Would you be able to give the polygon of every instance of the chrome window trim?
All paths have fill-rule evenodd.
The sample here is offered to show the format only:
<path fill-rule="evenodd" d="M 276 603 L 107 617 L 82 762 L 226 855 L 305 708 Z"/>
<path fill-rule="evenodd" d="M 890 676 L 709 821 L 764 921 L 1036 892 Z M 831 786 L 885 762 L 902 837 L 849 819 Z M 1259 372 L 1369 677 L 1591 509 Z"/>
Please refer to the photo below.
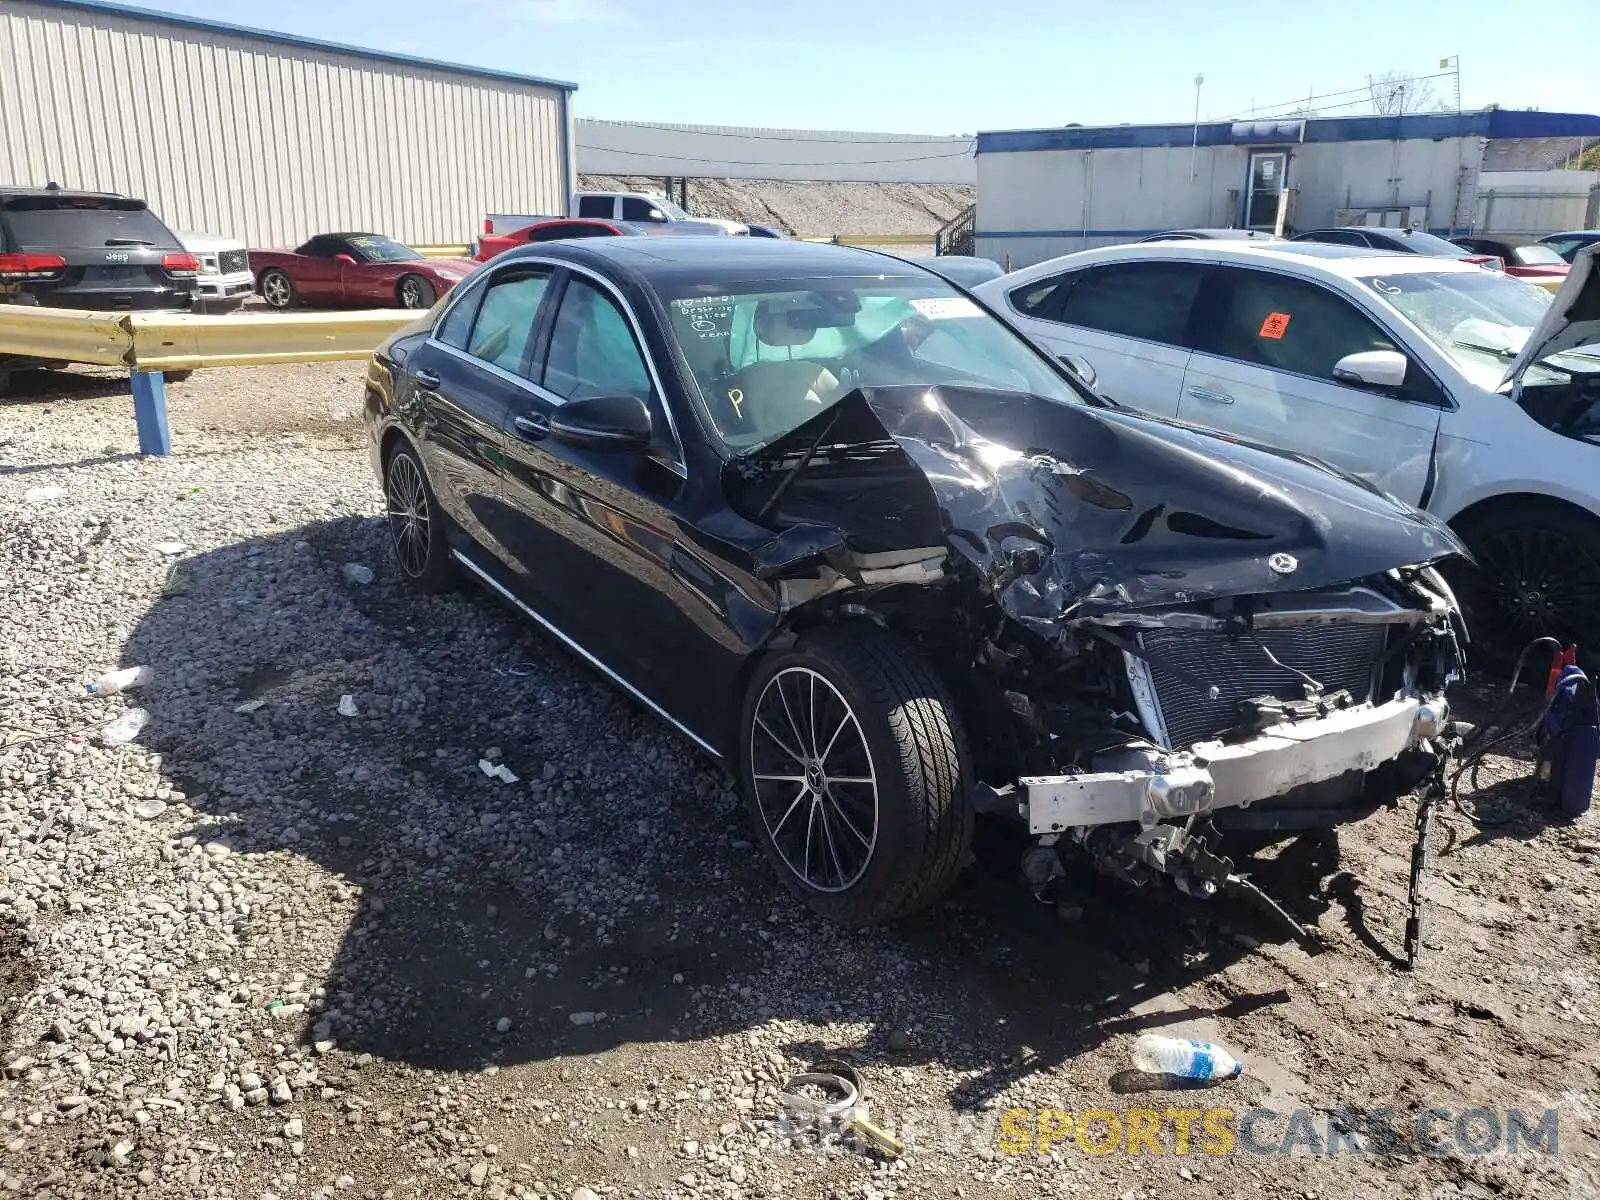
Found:
<path fill-rule="evenodd" d="M 721 761 L 723 757 L 715 748 L 677 719 L 567 634 L 523 601 L 504 585 L 460 550 L 452 549 L 453 556 L 480 579 L 594 668 L 623 689 L 714 758 Z"/>
<path fill-rule="evenodd" d="M 502 271 L 532 264 L 562 269 L 603 289 L 617 305 L 629 325 L 666 419 L 676 451 L 676 460 L 661 463 L 680 477 L 687 480 L 687 457 L 683 440 L 668 396 L 636 314 L 622 294 L 610 281 L 581 265 L 564 260 L 530 256 L 502 265 L 469 288 L 452 289 L 451 301 L 442 311 L 429 329 L 427 342 L 452 352 L 472 363 L 484 366 L 514 383 L 533 389 L 533 394 L 555 405 L 565 404 L 565 400 L 537 384 L 449 346 L 434 337 L 433 330 L 443 323 L 463 295 L 491 285 L 488 281 Z"/>

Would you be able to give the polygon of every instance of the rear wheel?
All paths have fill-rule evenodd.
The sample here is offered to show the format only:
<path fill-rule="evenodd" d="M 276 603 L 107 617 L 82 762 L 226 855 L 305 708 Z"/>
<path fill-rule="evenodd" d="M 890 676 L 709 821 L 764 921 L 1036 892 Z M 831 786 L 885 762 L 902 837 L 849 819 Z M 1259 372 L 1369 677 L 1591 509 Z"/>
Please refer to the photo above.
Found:
<path fill-rule="evenodd" d="M 955 879 L 971 841 L 973 815 L 965 794 L 967 754 L 962 726 L 948 691 L 916 649 L 901 639 L 877 629 L 835 629 L 809 632 L 791 649 L 771 655 L 755 674 L 746 696 L 741 729 L 741 784 L 756 832 L 786 886 L 822 916 L 855 923 L 877 923 L 908 915 L 937 902 Z"/>
<path fill-rule="evenodd" d="M 1477 560 L 1477 568 L 1461 563 L 1447 568 L 1447 577 L 1462 606 L 1477 657 L 1496 670 L 1509 671 L 1522 648 L 1534 638 L 1551 635 L 1565 644 L 1577 643 L 1587 656 L 1600 652 L 1600 522 L 1559 506 L 1536 503 L 1512 503 L 1467 523 L 1459 532 Z"/>
<path fill-rule="evenodd" d="M 390 454 L 385 467 L 384 480 L 390 541 L 395 560 L 408 584 L 420 591 L 434 593 L 448 590 L 456 582 L 445 530 L 445 519 L 418 459 L 409 446 L 400 446 Z"/>
<path fill-rule="evenodd" d="M 286 309 L 293 306 L 297 299 L 297 291 L 292 279 L 284 270 L 273 268 L 262 273 L 259 282 L 259 291 L 266 304 L 275 309 Z"/>
<path fill-rule="evenodd" d="M 436 298 L 436 291 L 428 281 L 419 275 L 405 275 L 397 284 L 397 299 L 400 307 L 407 309 L 426 309 L 432 306 Z"/>

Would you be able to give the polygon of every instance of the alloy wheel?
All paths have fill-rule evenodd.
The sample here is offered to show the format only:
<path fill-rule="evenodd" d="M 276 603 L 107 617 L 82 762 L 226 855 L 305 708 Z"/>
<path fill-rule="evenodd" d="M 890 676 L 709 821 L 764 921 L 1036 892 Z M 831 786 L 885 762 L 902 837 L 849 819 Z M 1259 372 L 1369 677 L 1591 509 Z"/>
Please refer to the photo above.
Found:
<path fill-rule="evenodd" d="M 1487 619 L 1495 630 L 1505 630 L 1500 640 L 1520 644 L 1539 636 L 1554 636 L 1569 642 L 1600 613 L 1600 560 L 1590 547 L 1558 532 L 1529 527 L 1499 533 L 1475 542 L 1473 548 L 1481 569 L 1474 588 L 1480 622 Z"/>
<path fill-rule="evenodd" d="M 402 307 L 409 309 L 419 309 L 424 307 L 422 289 L 419 281 L 414 278 L 408 278 L 401 283 L 400 295 Z"/>
<path fill-rule="evenodd" d="M 287 278 L 280 273 L 271 273 L 263 280 L 262 287 L 263 297 L 270 306 L 277 307 L 286 307 L 290 298 L 290 286 Z"/>
<path fill-rule="evenodd" d="M 841 693 L 819 672 L 799 666 L 781 669 L 765 685 L 755 705 L 750 732 L 749 759 L 755 798 L 769 838 L 784 863 L 808 888 L 827 893 L 843 892 L 857 882 L 870 864 L 877 839 L 879 798 L 876 775 L 860 721 Z"/>
<path fill-rule="evenodd" d="M 387 513 L 389 527 L 397 561 L 410 578 L 420 578 L 426 569 L 431 547 L 431 525 L 428 513 L 428 499 L 424 482 L 415 460 L 408 453 L 398 453 L 390 461 L 386 479 Z"/>

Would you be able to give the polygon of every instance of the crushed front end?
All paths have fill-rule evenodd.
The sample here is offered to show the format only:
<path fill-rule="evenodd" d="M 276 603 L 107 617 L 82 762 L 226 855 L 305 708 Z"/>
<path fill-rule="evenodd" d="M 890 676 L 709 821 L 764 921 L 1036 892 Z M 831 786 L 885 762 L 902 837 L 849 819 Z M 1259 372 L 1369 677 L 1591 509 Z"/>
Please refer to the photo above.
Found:
<path fill-rule="evenodd" d="M 1015 674 L 1000 693 L 1014 742 L 1000 757 L 1021 765 L 1014 779 L 1003 769 L 974 790 L 978 808 L 1016 817 L 1036 840 L 1026 870 L 1041 889 L 1061 873 L 1056 851 L 1084 850 L 1104 869 L 1137 885 L 1164 874 L 1189 893 L 1207 895 L 1231 880 L 1232 863 L 1221 855 L 1232 832 L 1286 836 L 1358 819 L 1408 794 L 1440 771 L 1447 753 L 1448 711 L 1445 689 L 1461 670 L 1456 621 L 1448 589 L 1431 568 L 1397 569 L 1346 587 L 1242 597 L 1072 620 L 1051 656 L 1061 669 Z M 999 653 L 1016 662 L 1016 645 Z"/>
<path fill-rule="evenodd" d="M 739 508 L 779 533 L 754 557 L 779 594 L 788 623 L 870 618 L 910 638 L 956 690 L 971 749 L 973 805 L 1021 821 L 1033 842 L 1023 867 L 1041 893 L 1063 873 L 1062 851 L 1084 851 L 1101 867 L 1137 885 L 1164 876 L 1197 896 L 1238 880 L 1224 852 L 1230 833 L 1287 835 L 1355 820 L 1437 778 L 1448 750 L 1447 685 L 1461 674 L 1464 632 L 1453 596 L 1432 564 L 1464 551 L 1447 526 L 1317 462 L 1123 413 L 980 390 L 947 387 L 859 390 L 757 458 L 731 463 L 727 489 Z"/>

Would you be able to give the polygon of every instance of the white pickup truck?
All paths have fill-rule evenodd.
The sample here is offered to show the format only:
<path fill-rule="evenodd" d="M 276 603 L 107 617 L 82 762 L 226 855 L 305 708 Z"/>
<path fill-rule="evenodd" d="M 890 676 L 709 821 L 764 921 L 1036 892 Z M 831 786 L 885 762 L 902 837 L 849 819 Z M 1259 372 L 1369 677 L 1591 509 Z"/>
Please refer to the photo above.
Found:
<path fill-rule="evenodd" d="M 247 248 L 238 240 L 210 234 L 190 231 L 175 231 L 180 244 L 200 262 L 200 268 L 196 278 L 195 311 L 222 313 L 236 311 L 255 290 L 255 280 L 249 267 Z"/>
<path fill-rule="evenodd" d="M 492 235 L 508 234 L 539 221 L 574 217 L 642 224 L 666 224 L 682 221 L 717 226 L 729 235 L 748 235 L 749 227 L 745 223 L 719 218 L 693 217 L 663 194 L 652 192 L 620 192 L 584 191 L 574 194 L 567 214 L 490 214 L 486 217 L 484 233 Z"/>

